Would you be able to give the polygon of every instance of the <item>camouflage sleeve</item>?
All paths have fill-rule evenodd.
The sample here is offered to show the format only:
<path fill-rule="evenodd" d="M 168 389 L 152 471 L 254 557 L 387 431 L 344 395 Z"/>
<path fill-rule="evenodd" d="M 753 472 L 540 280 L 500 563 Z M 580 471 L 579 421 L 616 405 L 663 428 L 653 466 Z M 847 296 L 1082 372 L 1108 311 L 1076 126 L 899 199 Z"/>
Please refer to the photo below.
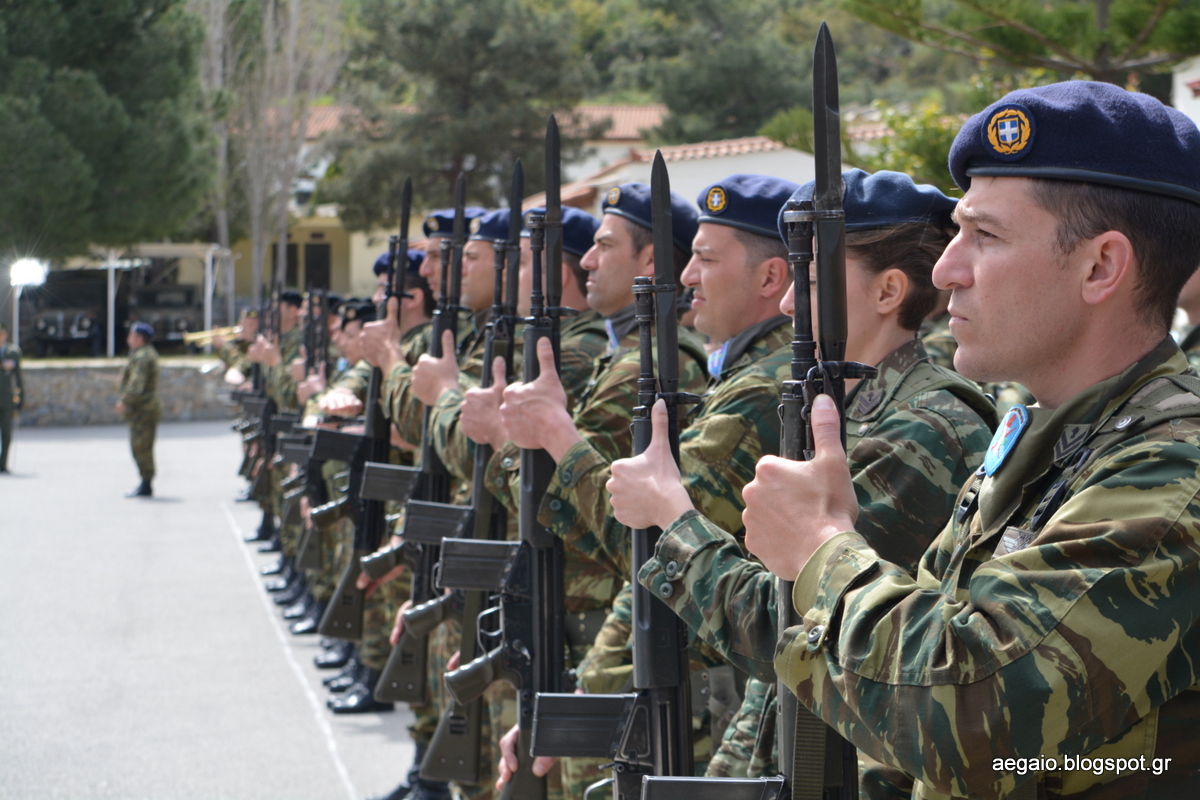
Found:
<path fill-rule="evenodd" d="M 632 438 L 629 428 L 636 399 L 636 381 L 639 368 L 637 356 L 635 352 L 615 361 L 601 378 L 587 403 L 574 417 L 583 441 L 572 447 L 557 467 L 539 511 L 540 522 L 591 559 L 612 565 L 616 575 L 627 577 L 632 573 L 626 529 L 609 515 L 607 494 L 604 490 L 609 464 L 632 451 Z M 681 353 L 681 372 L 680 391 L 698 393 L 704 385 L 704 373 L 691 357 Z"/>
<path fill-rule="evenodd" d="M 380 400 L 385 414 L 397 429 L 402 439 L 413 444 L 419 443 L 422 437 L 425 406 L 416 397 L 411 388 L 412 368 L 405 363 L 401 363 L 394 366 L 386 378 Z"/>
<path fill-rule="evenodd" d="M 370 381 L 370 377 L 372 369 L 370 364 L 364 360 L 360 360 L 342 373 L 332 384 L 331 389 L 342 389 L 351 392 L 362 401 L 365 401 Z"/>
<path fill-rule="evenodd" d="M 900 567 L 882 560 L 858 532 L 841 533 L 820 546 L 798 577 L 792 599 L 804 622 L 784 636 L 776 665 L 779 675 L 812 709 L 868 754 L 905 770 L 937 792 L 972 797 L 1001 797 L 1016 786 L 1013 771 L 996 771 L 994 759 L 1079 756 L 1141 755 L 1156 732 L 1144 720 L 1200 679 L 1200 642 L 1194 634 L 1200 591 L 1200 434 L 1171 425 L 1159 437 L 1116 448 L 1098 459 L 1029 547 L 996 557 L 963 526 L 951 521 L 914 580 Z M 944 582 L 942 569 L 959 561 L 963 571 Z"/>
<path fill-rule="evenodd" d="M 632 683 L 632 590 L 629 584 L 625 584 L 613 600 L 612 608 L 587 655 L 577 666 L 578 686 L 590 694 L 602 694 L 626 691 Z"/>
<path fill-rule="evenodd" d="M 991 435 L 986 425 L 944 392 L 934 392 L 899 406 L 875 426 L 869 437 L 854 440 L 848 463 L 860 505 L 858 528 L 866 540 L 877 543 L 880 551 L 896 554 L 901 567 L 913 573 L 934 532 L 950 517 L 959 488 L 977 467 Z M 776 637 L 776 608 L 774 578 L 759 562 L 745 557 L 737 540 L 720 526 L 696 513 L 683 515 L 659 540 L 655 557 L 644 564 L 637 579 L 666 601 L 695 632 L 740 668 L 764 680 L 772 680 Z M 950 413 L 956 407 L 964 409 L 962 414 Z M 664 586 L 672 585 L 669 598 Z"/>
<path fill-rule="evenodd" d="M 464 396 L 464 377 L 460 372 L 460 387 L 442 393 L 435 405 L 431 410 L 430 421 L 430 430 L 436 450 L 447 468 L 454 476 L 463 481 L 473 481 L 475 444 L 461 433 L 458 425 L 460 412 Z"/>

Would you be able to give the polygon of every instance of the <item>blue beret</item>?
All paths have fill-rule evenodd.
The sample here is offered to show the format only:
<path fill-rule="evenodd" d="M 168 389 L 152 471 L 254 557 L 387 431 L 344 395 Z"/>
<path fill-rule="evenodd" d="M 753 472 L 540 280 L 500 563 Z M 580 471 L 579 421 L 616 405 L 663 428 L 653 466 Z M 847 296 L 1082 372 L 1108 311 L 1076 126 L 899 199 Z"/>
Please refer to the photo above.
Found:
<path fill-rule="evenodd" d="M 907 174 L 889 171 L 882 171 L 872 174 L 859 169 L 852 169 L 842 174 L 844 187 L 843 202 L 847 232 L 861 231 L 895 226 L 913 222 L 948 225 L 957 202 L 932 185 L 915 183 Z M 798 188 L 790 199 L 796 200 L 812 200 L 815 182 L 811 181 Z M 777 226 L 780 237 L 787 242 L 786 229 L 783 219 L 786 204 L 778 211 Z"/>
<path fill-rule="evenodd" d="M 602 203 L 602 212 L 617 214 L 647 229 L 652 229 L 651 198 L 651 189 L 649 185 L 641 183 L 626 183 L 610 189 Z M 698 227 L 696 207 L 672 191 L 671 196 L 672 222 L 672 238 L 675 245 L 685 252 L 689 252 Z"/>
<path fill-rule="evenodd" d="M 135 321 L 130 326 L 130 330 L 133 332 L 138 334 L 147 340 L 152 340 L 154 337 L 154 329 L 149 323 L 141 321 Z"/>
<path fill-rule="evenodd" d="M 590 214 L 577 208 L 563 205 L 562 210 L 563 238 L 563 250 L 581 258 L 593 244 L 595 232 L 599 227 L 601 222 Z M 524 212 L 524 221 L 521 233 L 522 238 L 530 235 L 527 222 L 529 214 L 546 212 L 544 208 L 540 207 Z"/>
<path fill-rule="evenodd" d="M 407 262 L 402 266 L 410 272 L 417 272 L 425 256 L 425 252 L 421 250 L 409 249 L 407 252 Z M 389 253 L 385 252 L 379 256 L 373 266 L 373 271 L 376 276 L 382 275 L 387 271 L 389 264 Z"/>
<path fill-rule="evenodd" d="M 410 249 L 407 252 L 407 263 L 406 268 L 407 272 L 415 275 L 419 274 L 420 267 L 424 260 L 425 254 L 424 250 Z"/>
<path fill-rule="evenodd" d="M 423 223 L 423 231 L 426 238 L 437 237 L 451 237 L 453 230 L 453 223 L 455 214 L 453 208 L 435 210 L 427 216 Z M 470 221 L 487 213 L 486 209 L 479 207 L 466 207 L 463 212 L 469 228 Z"/>
<path fill-rule="evenodd" d="M 776 221 L 780 210 L 799 187 L 793 182 L 761 175 L 735 174 L 702 190 L 697 200 L 700 210 L 699 223 L 709 223 L 726 225 L 760 235 L 773 238 L 776 234 Z"/>
<path fill-rule="evenodd" d="M 503 242 L 507 240 L 510 215 L 509 209 L 503 208 L 487 212 L 488 213 L 470 220 L 468 227 L 470 240 L 478 240 L 492 242 Z"/>
<path fill-rule="evenodd" d="M 343 330 L 347 323 L 356 321 L 365 323 L 377 319 L 377 306 L 368 300 L 353 299 L 343 304 L 341 308 L 342 324 Z"/>
<path fill-rule="evenodd" d="M 950 171 L 957 185 L 966 191 L 972 176 L 1006 176 L 1035 177 L 1097 183 L 1200 203 L 1200 130 L 1187 116 L 1146 94 L 1132 93 L 1107 83 L 1070 81 L 1012 92 L 967 121 L 953 143 L 949 160 Z"/>

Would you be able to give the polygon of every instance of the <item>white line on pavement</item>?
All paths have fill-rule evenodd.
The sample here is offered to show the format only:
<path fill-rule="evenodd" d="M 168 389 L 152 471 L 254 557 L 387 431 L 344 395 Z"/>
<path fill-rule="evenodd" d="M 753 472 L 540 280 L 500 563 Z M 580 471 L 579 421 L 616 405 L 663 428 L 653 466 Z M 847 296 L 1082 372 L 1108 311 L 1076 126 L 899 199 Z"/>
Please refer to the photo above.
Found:
<path fill-rule="evenodd" d="M 341 759 L 337 744 L 326 716 L 325 710 L 306 679 L 275 617 L 275 610 L 270 603 L 268 594 L 261 594 L 260 598 L 285 656 L 297 680 L 304 692 L 313 710 L 316 723 L 322 734 L 336 770 L 347 792 L 349 800 L 358 800 L 358 795 L 346 767 Z M 258 571 L 246 548 L 242 546 L 243 532 L 233 516 L 227 503 L 221 501 L 220 505 L 237 540 L 247 568 L 258 584 Z"/>

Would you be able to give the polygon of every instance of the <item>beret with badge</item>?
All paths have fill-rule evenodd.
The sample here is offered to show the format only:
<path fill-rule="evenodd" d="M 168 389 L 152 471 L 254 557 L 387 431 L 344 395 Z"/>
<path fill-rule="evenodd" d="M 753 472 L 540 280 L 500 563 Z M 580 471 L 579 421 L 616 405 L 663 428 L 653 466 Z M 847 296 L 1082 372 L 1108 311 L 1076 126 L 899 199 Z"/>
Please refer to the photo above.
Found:
<path fill-rule="evenodd" d="M 1200 205 L 1200 130 L 1187 116 L 1148 95 L 1127 91 L 1111 84 L 1086 81 L 1070 81 L 1012 92 L 968 120 L 954 140 L 949 159 L 949 169 L 958 187 L 968 190 L 973 176 L 1049 178 L 1100 184 L 1182 199 Z"/>
<path fill-rule="evenodd" d="M 776 219 L 781 208 L 799 187 L 793 182 L 761 175 L 735 174 L 703 190 L 696 201 L 701 210 L 697 222 L 726 225 L 766 237 L 776 237 Z"/>
<path fill-rule="evenodd" d="M 453 224 L 455 213 L 453 208 L 435 210 L 429 214 L 423 222 L 423 231 L 426 238 L 441 237 L 451 237 L 453 232 Z M 464 209 L 464 217 L 468 225 L 474 219 L 488 213 L 486 208 L 469 206 Z"/>
<path fill-rule="evenodd" d="M 487 212 L 483 215 L 470 220 L 468 227 L 468 240 L 495 242 L 503 242 L 507 239 L 510 214 L 509 209 L 503 208 Z"/>
<path fill-rule="evenodd" d="M 423 250 L 409 249 L 407 252 L 407 260 L 403 266 L 408 272 L 416 274 L 419 270 L 421 264 L 425 256 Z M 379 256 L 373 266 L 373 271 L 376 276 L 382 275 L 388 270 L 389 254 L 385 252 Z"/>
<path fill-rule="evenodd" d="M 279 292 L 278 297 L 279 302 L 288 304 L 298 308 L 303 304 L 303 296 L 297 289 L 286 289 Z"/>
<path fill-rule="evenodd" d="M 142 321 L 136 321 L 130 324 L 130 331 L 139 335 L 148 341 L 154 339 L 154 329 L 149 323 Z"/>
<path fill-rule="evenodd" d="M 638 183 L 625 183 L 610 189 L 602 203 L 602 212 L 619 215 L 646 229 L 652 229 L 651 188 L 648 184 Z M 698 216 L 695 206 L 672 191 L 671 196 L 672 226 L 672 239 L 676 247 L 685 252 L 689 252 L 698 227 Z"/>
<path fill-rule="evenodd" d="M 374 321 L 377 317 L 377 307 L 372 301 L 356 298 L 352 298 L 341 305 L 342 329 L 350 322 L 359 322 L 363 323 Z"/>
<path fill-rule="evenodd" d="M 563 250 L 581 258 L 593 244 L 594 236 L 600 224 L 596 218 L 584 211 L 573 207 L 563 206 L 562 211 L 563 239 Z M 523 226 L 521 232 L 522 237 L 529 238 L 528 218 L 530 214 L 546 212 L 542 206 L 524 211 Z"/>
<path fill-rule="evenodd" d="M 915 183 L 907 174 L 890 171 L 881 171 L 871 174 L 858 168 L 843 172 L 843 205 L 845 212 L 845 228 L 847 232 L 871 230 L 915 222 L 946 226 L 951 224 L 951 215 L 957 202 L 932 185 Z M 796 200 L 812 199 L 816 182 L 808 182 L 798 188 L 790 199 Z M 786 205 L 778 211 L 777 233 L 786 242 L 786 228 L 782 217 Z"/>

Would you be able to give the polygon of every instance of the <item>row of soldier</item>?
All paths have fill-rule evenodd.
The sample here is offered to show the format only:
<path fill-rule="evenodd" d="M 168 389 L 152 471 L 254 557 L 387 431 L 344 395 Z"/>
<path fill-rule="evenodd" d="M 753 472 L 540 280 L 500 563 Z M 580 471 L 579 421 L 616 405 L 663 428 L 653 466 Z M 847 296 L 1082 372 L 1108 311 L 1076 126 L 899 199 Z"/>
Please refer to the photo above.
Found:
<path fill-rule="evenodd" d="M 521 451 L 545 451 L 555 467 L 535 518 L 562 543 L 565 610 L 560 638 L 577 692 L 622 693 L 632 686 L 633 585 L 643 585 L 688 624 L 694 774 L 718 778 L 765 778 L 781 771 L 774 720 L 780 678 L 857 746 L 857 792 L 872 797 L 1004 796 L 1029 787 L 1028 775 L 991 770 L 992 756 L 1047 754 L 1044 744 L 1020 741 L 1028 730 L 1050 743 L 1054 718 L 997 737 L 986 733 L 1009 698 L 978 699 L 979 718 L 938 695 L 936 710 L 952 720 L 902 717 L 932 707 L 903 693 L 915 685 L 931 692 L 960 678 L 930 675 L 941 662 L 936 652 L 910 654 L 926 668 L 903 669 L 884 641 L 922 623 L 920 606 L 899 610 L 855 591 L 866 582 L 919 586 L 929 596 L 947 576 L 963 582 L 939 625 L 969 627 L 1006 613 L 971 593 L 972 574 L 959 570 L 970 521 L 997 484 L 1035 519 L 983 543 L 1000 555 L 1058 552 L 1037 546 L 1094 449 L 1079 447 L 1103 426 L 1089 417 L 1063 424 L 1094 426 L 1053 461 L 1060 473 L 1078 452 L 1052 502 L 1039 485 L 1019 504 L 1000 469 L 1030 419 L 1024 369 L 973 369 L 970 380 L 953 370 L 957 343 L 965 342 L 967 364 L 987 337 L 968 328 L 992 299 L 967 294 L 965 278 L 934 279 L 938 270 L 1018 235 L 1005 227 L 1053 202 L 1018 198 L 1008 219 L 979 188 L 962 204 L 897 172 L 841 174 L 845 233 L 845 360 L 875 367 L 848 385 L 839 426 L 844 433 L 842 506 L 854 511 L 830 530 L 857 532 L 841 554 L 818 551 L 826 575 L 857 569 L 837 592 L 789 549 L 788 531 L 808 515 L 768 486 L 795 486 L 798 477 L 771 477 L 760 467 L 782 452 L 779 401 L 793 375 L 793 317 L 810 320 L 823 312 L 796 313 L 796 252 L 789 250 L 785 209 L 813 198 L 815 186 L 762 175 L 730 175 L 703 190 L 694 203 L 672 194 L 669 233 L 675 282 L 690 290 L 690 303 L 679 308 L 678 391 L 702 398 L 680 416 L 677 460 L 667 440 L 668 412 L 656 404 L 651 446 L 634 459 L 631 430 L 643 364 L 634 286 L 655 274 L 653 192 L 646 184 L 620 184 L 604 197 L 601 219 L 562 206 L 559 305 L 580 311 L 562 319 L 560 338 L 526 353 L 515 335 L 510 357 L 486 361 L 489 325 L 529 315 L 543 277 L 538 239 L 544 208 L 523 219 L 515 298 L 497 274 L 515 243 L 510 209 L 448 208 L 425 217 L 423 250 L 409 251 L 402 240 L 375 266 L 381 287 L 375 299 L 334 304 L 324 297 L 277 293 L 277 334 L 225 351 L 243 375 L 257 371 L 276 411 L 295 414 L 276 425 L 246 416 L 244 470 L 264 511 L 257 538 L 282 551 L 271 588 L 298 635 L 318 631 L 347 571 L 366 601 L 357 640 L 330 638 L 317 666 L 344 669 L 328 682 L 335 713 L 390 709 L 384 672 L 412 614 L 413 563 L 401 561 L 373 575 L 352 561 L 356 536 L 344 461 L 293 463 L 272 435 L 323 427 L 354 433 L 375 400 L 389 423 L 391 464 L 415 464 L 424 441 L 448 471 L 452 505 L 471 506 L 485 490 L 507 513 L 506 538 L 518 536 Z M 1198 135 L 1174 118 L 1183 177 L 1168 180 L 1108 153 L 1095 160 L 1109 168 L 1067 174 L 1059 126 L 1068 113 L 1105 120 L 1120 111 L 1132 135 L 1161 135 L 1161 110 L 1112 87 L 1076 82 L 1010 96 L 967 123 L 950 164 L 962 189 L 1038 179 L 1120 187 L 1126 193 L 1198 202 Z M 447 613 L 429 635 L 427 703 L 413 703 L 418 762 L 388 798 L 491 797 L 532 757 L 519 746 L 517 692 L 502 680 L 486 687 L 476 769 L 439 761 L 434 738 L 455 703 L 441 678 L 460 666 L 459 652 L 497 633 L 497 624 Z M 1196 781 L 1195 765 L 1165 741 L 1135 748 L 1110 742 L 1176 694 L 1118 704 L 1124 724 L 1091 729 L 1060 707 L 1061 724 L 1085 727 L 1062 734 L 1079 752 L 1177 753 L 1174 781 Z M 1147 775 L 1072 776 L 1050 770 L 1032 782 L 1039 796 L 1100 796 L 1107 784 L 1122 796 L 1146 796 Z M 549 775 L 549 797 L 578 798 L 605 775 L 609 757 L 534 760 L 532 771 Z M 987 136 L 987 126 L 1013 106 L 1040 125 L 1019 162 Z M 794 602 L 804 621 L 780 641 L 777 580 L 799 577 Z M 633 554 L 627 529 L 657 527 L 665 533 L 643 565 Z M 302 355 L 305 320 L 333 332 L 318 364 Z M 1158 376 L 1188 369 L 1169 338 L 1152 350 Z M 406 523 L 403 503 L 392 505 L 383 553 L 401 552 Z M 1145 411 L 1114 419 L 1173 421 L 1175 441 L 1195 451 L 1194 434 L 1162 414 Z M 968 655 L 1009 653 L 1000 634 Z M 832 438 L 817 436 L 816 455 L 828 474 Z M 1173 663 L 1172 686 L 1190 688 L 1196 675 Z M 437 343 L 431 339 L 434 313 L 453 316 Z M 524 359 L 537 359 L 536 379 L 515 380 Z M 492 452 L 483 472 L 475 471 L 477 447 Z M 1193 280 L 1178 302 L 1198 306 Z M 997 308 L 1045 333 L 1017 308 Z M 829 410 L 817 402 L 810 410 L 828 428 Z M 862 715 L 865 707 L 889 721 L 878 725 Z M 1154 408 L 1191 408 L 1181 397 Z M 871 628 L 873 613 L 887 618 L 888 629 Z M 884 711 L 893 696 L 915 704 Z M 1178 294 L 1183 266 L 1166 283 Z M 1173 522 L 1193 537 L 1195 522 Z"/>

